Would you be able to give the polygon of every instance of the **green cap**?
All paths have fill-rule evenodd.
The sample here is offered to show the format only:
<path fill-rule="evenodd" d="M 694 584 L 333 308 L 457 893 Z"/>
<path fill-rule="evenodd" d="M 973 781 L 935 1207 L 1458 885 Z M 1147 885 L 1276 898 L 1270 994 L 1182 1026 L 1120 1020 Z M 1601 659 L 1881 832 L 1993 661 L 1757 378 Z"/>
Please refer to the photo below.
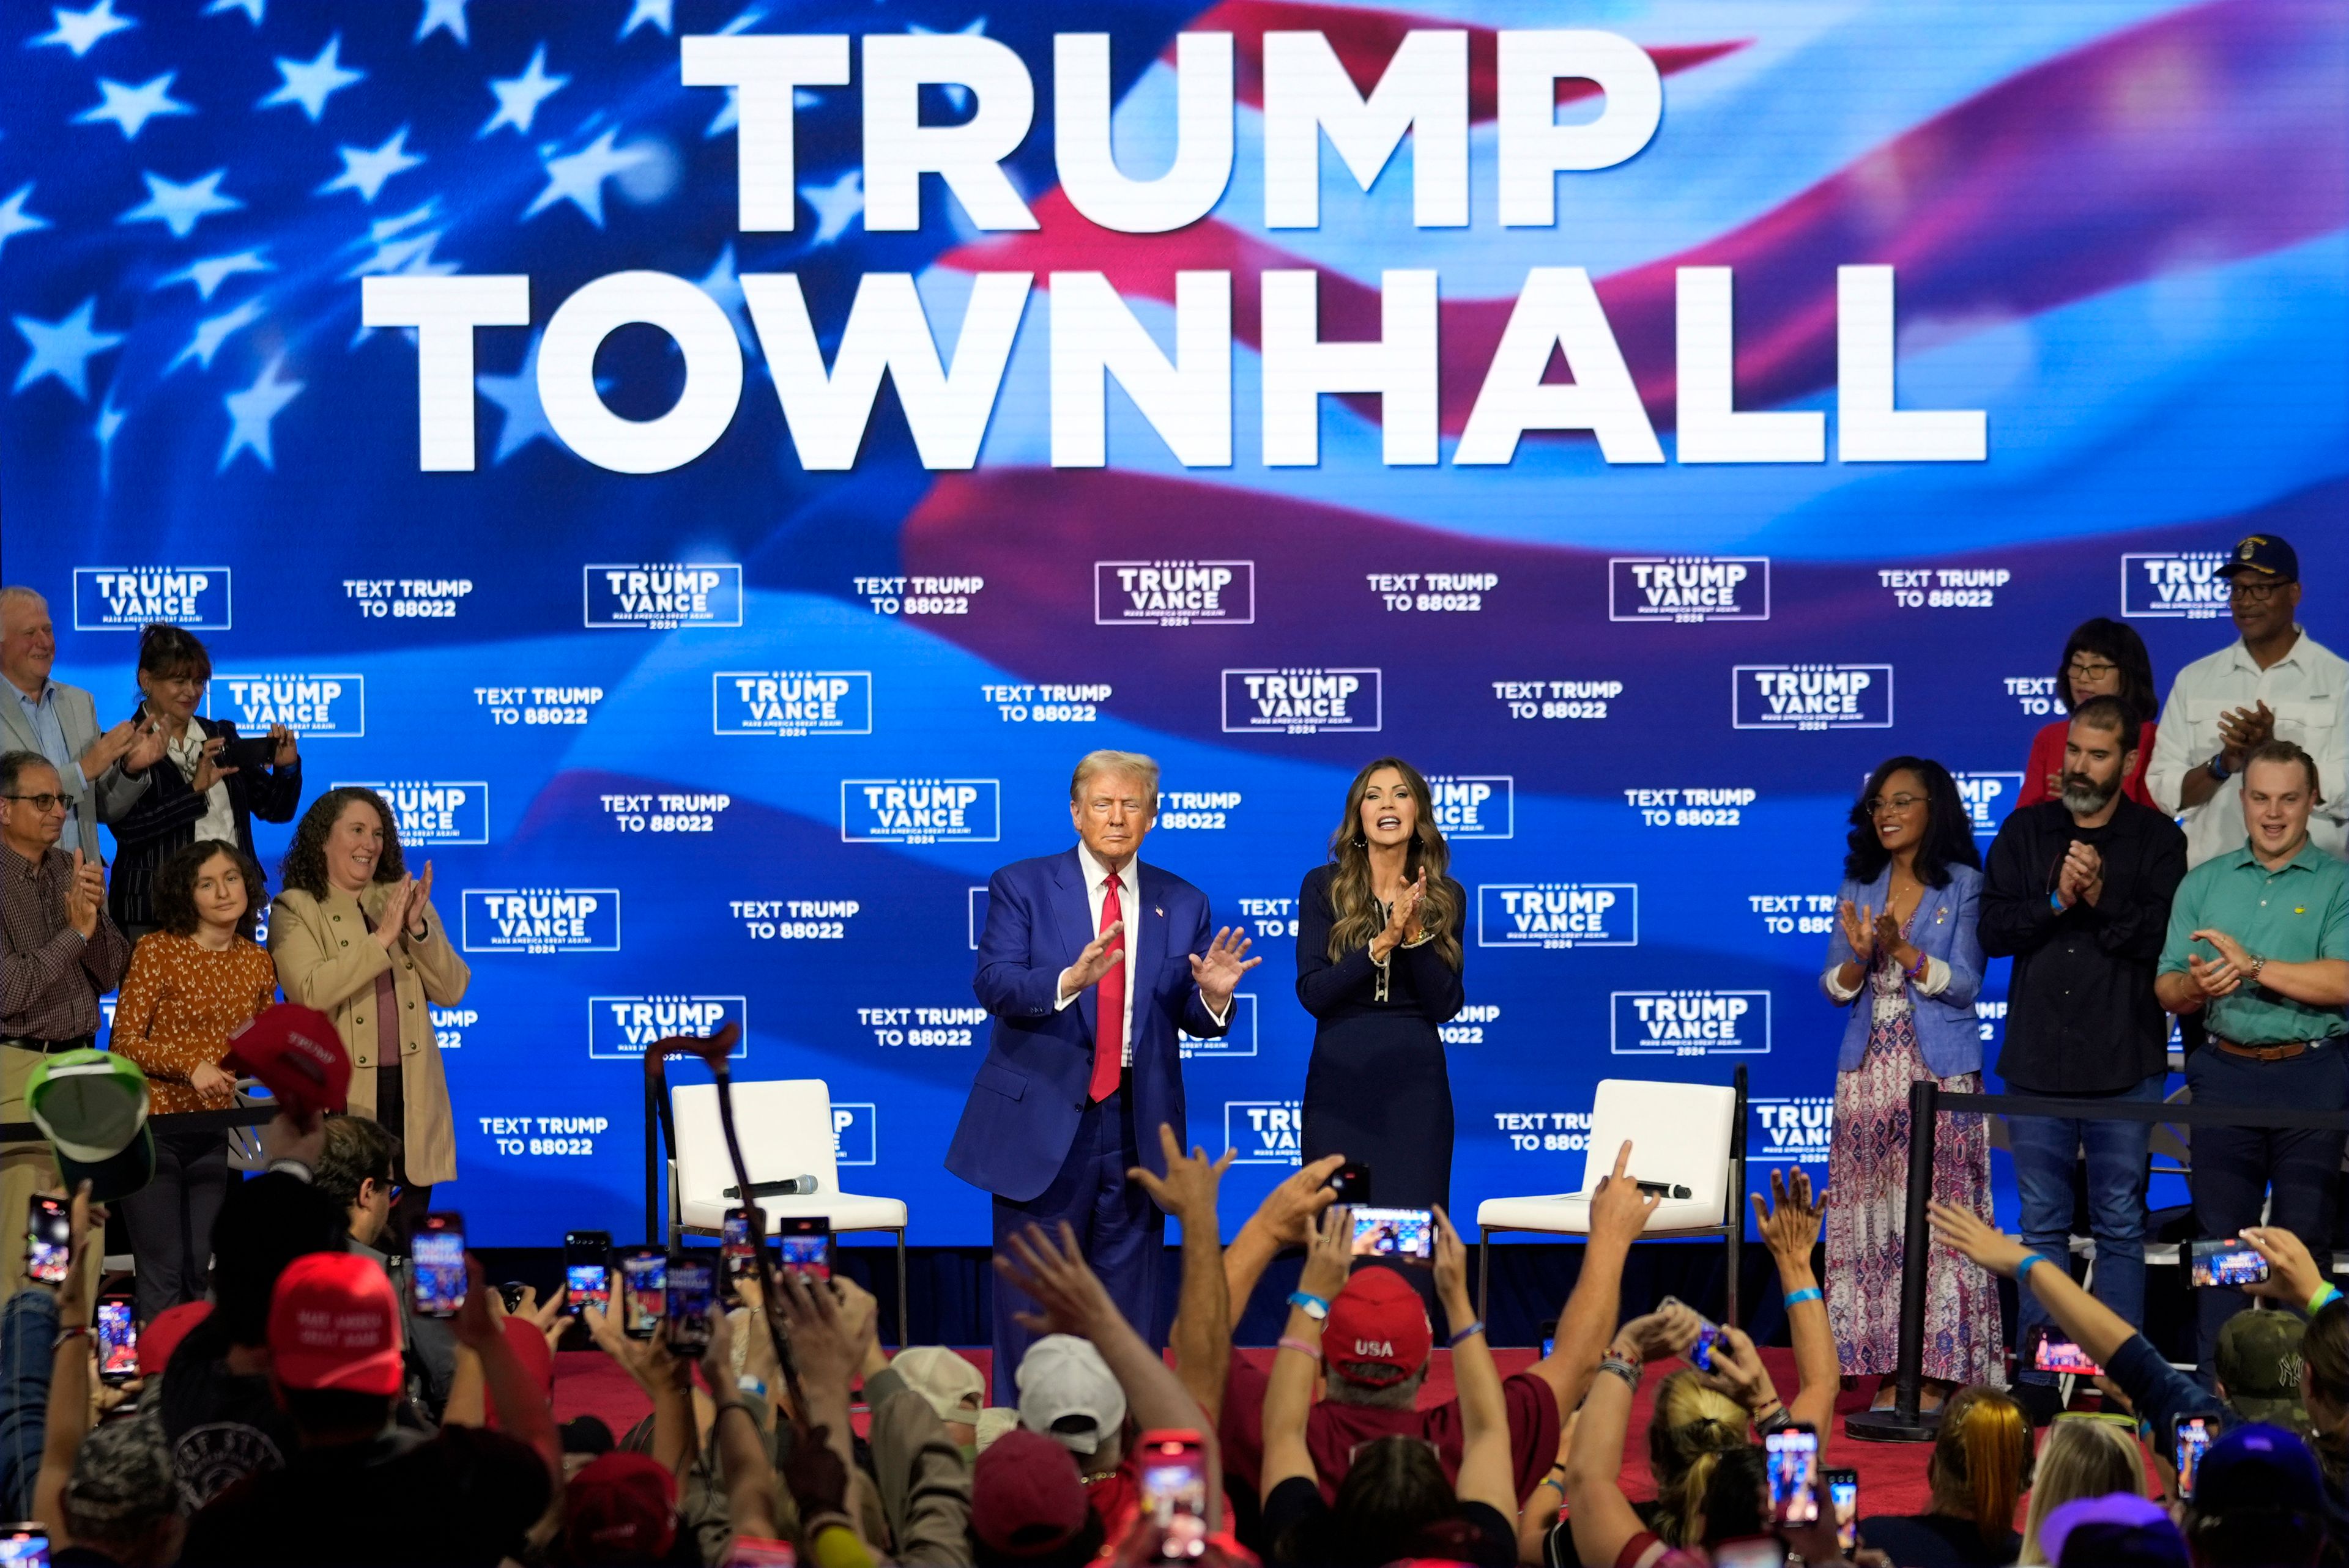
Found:
<path fill-rule="evenodd" d="M 129 1059 L 107 1051 L 82 1049 L 46 1056 L 29 1073 L 25 1091 L 29 1116 L 52 1143 L 69 1194 L 88 1180 L 93 1202 L 112 1202 L 143 1189 L 153 1178 L 156 1156 L 149 1123 L 150 1095 L 143 1072 Z"/>
<path fill-rule="evenodd" d="M 2282 1310 L 2246 1310 L 2227 1320 L 2216 1347 L 2216 1372 L 2230 1407 L 2243 1418 L 2286 1427 L 2305 1437 L 2309 1429 L 2301 1384 L 2302 1347 L 2306 1326 L 2297 1315 Z"/>

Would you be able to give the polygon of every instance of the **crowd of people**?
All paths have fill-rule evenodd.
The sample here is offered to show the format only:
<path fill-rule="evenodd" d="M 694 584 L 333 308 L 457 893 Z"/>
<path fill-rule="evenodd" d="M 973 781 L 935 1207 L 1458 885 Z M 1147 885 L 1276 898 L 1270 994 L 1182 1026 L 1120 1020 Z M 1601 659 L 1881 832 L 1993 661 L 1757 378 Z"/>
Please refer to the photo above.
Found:
<path fill-rule="evenodd" d="M 1462 900 L 1419 773 L 1392 757 L 1363 768 L 1300 904 L 1299 998 L 1318 1021 L 1302 1168 L 1220 1245 L 1222 1166 L 1158 1126 L 1174 1026 L 1225 1028 L 1247 943 L 1198 931 L 1187 983 L 1136 982 L 1123 930 L 1193 892 L 1134 859 L 1157 802 L 1148 758 L 1097 753 L 1071 781 L 1074 882 L 1038 861 L 999 872 L 978 979 L 1079 1047 L 1070 1153 L 1010 1171 L 1020 1139 L 958 1135 L 949 1165 L 997 1193 L 998 1388 L 946 1347 L 883 1352 L 871 1298 L 848 1282 L 763 1268 L 710 1323 L 636 1337 L 596 1305 L 503 1299 L 473 1265 L 453 1317 L 419 1309 L 403 1254 L 437 1185 L 455 1177 L 453 1121 L 429 1009 L 461 1000 L 470 976 L 381 798 L 343 786 L 304 804 L 298 742 L 201 717 L 210 655 L 184 629 L 146 629 L 135 712 L 103 728 L 91 695 L 50 680 L 56 634 L 38 593 L 0 589 L 0 1118 L 44 1132 L 0 1148 L 0 1215 L 67 1191 L 59 1267 L 0 1247 L 0 1505 L 48 1534 L 58 1563 L 730 1563 L 1073 1564 L 1100 1561 L 1667 1564 L 1752 1561 L 1754 1546 L 1809 1562 L 2302 1563 L 2349 1558 L 2349 1312 L 2326 1277 L 2345 1131 L 2200 1126 L 2193 1143 L 2196 1226 L 2256 1252 L 2266 1277 L 2201 1291 L 2201 1380 L 2176 1371 L 2142 1336 L 2147 1122 L 2095 1115 L 2096 1100 L 2159 1100 L 2175 1017 L 2198 1105 L 2349 1113 L 2349 872 L 2342 861 L 2349 667 L 2298 627 L 2298 562 L 2283 540 L 2253 535 L 2226 562 L 2238 642 L 2181 671 L 2158 715 L 2147 651 L 2123 623 L 2085 623 L 2058 665 L 2067 712 L 2033 742 L 2023 796 L 1983 856 L 1950 770 L 1906 755 L 1873 769 L 1855 807 L 1823 991 L 1845 1008 L 1828 1188 L 1777 1181 L 1752 1204 L 1781 1280 L 1797 1386 L 1785 1399 L 1752 1339 L 1670 1300 L 1625 1316 L 1623 1258 L 1657 1203 L 1617 1166 L 1591 1200 L 1588 1243 L 1546 1353 L 1503 1377 L 1468 1293 L 1464 1250 L 1448 1218 L 1451 1125 L 1438 1026 L 1462 1004 Z M 1905 1250 L 1930 1244 L 1924 1369 L 1940 1423 L 1922 1515 L 1786 1518 L 1772 1439 L 1806 1433 L 1816 1472 L 1845 1383 L 1893 1371 Z M 2023 1237 L 1992 1224 L 1987 1127 L 1955 1117 L 1939 1140 L 1930 1242 L 1905 1232 L 1909 1086 L 1979 1090 L 1987 1066 L 1974 1003 L 1988 958 L 2014 960 L 1998 1075 L 2011 1090 L 2082 1111 L 2010 1118 Z M 636 1381 L 652 1411 L 629 1433 L 552 1416 L 554 1345 L 582 1333 Z M 1358 1258 L 1332 1178 L 1375 1149 L 1383 1201 L 1429 1209 L 1436 1234 L 1427 1264 Z M 2055 1374 L 2022 1361 L 2010 1391 L 1997 1276 L 2016 1282 L 2023 1334 L 2059 1334 L 2102 1371 L 2103 1411 L 2057 1418 Z M 121 1212 L 134 1258 L 139 1375 L 100 1363 L 95 1330 L 108 1205 Z M 1035 958 L 1001 925 L 1032 894 L 1097 934 L 1071 965 Z M 1236 1346 L 1233 1327 L 1280 1253 L 1304 1259 L 1270 1355 Z M 1112 1260 L 1060 1218 L 1078 1163 L 1089 1203 L 1132 1212 L 1135 1245 Z M 1184 1228 L 1170 1363 L 1148 1318 L 1164 1216 Z M 250 1178 L 230 1166 L 240 1076 L 276 1093 Z M 253 818 L 296 823 L 274 897 L 253 850 Z M 2093 1295 L 2068 1268 L 2077 1166 L 2097 1253 Z M 1321 1066 L 1368 1053 L 1392 1067 L 1374 1105 Z M 2188 1427 L 2214 1439 L 2184 1478 L 2164 1469 Z M 1645 1478 L 1625 1461 L 1647 1377 Z M 1440 1339 L 1454 1393 L 1426 1397 Z M 982 1074 L 973 1111 L 1015 1101 Z M 119 990 L 104 1052 L 100 998 Z"/>

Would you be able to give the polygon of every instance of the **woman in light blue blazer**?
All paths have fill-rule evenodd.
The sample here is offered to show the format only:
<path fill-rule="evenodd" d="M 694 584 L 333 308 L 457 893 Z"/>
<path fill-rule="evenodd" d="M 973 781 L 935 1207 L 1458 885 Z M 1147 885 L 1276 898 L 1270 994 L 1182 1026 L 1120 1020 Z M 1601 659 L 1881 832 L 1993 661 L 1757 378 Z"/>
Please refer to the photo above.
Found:
<path fill-rule="evenodd" d="M 1875 768 L 1851 813 L 1845 871 L 1822 987 L 1847 1013 L 1838 1058 L 1826 1230 L 1830 1316 L 1845 1376 L 1879 1376 L 1877 1408 L 1889 1406 L 1897 1362 L 1911 1083 L 1930 1076 L 1949 1092 L 1980 1092 L 1983 1046 L 1974 1006 L 1985 961 L 1975 931 L 1982 875 L 1969 813 L 1948 770 L 1936 761 L 1903 756 Z M 1935 1248 L 1930 1260 L 1923 1365 L 1929 1408 L 1954 1386 L 1999 1381 L 2002 1346 L 1999 1298 L 1991 1274 L 1953 1252 Z M 1933 1197 L 1992 1220 L 1987 1127 L 1981 1116 L 1952 1116 L 1939 1130 Z"/>

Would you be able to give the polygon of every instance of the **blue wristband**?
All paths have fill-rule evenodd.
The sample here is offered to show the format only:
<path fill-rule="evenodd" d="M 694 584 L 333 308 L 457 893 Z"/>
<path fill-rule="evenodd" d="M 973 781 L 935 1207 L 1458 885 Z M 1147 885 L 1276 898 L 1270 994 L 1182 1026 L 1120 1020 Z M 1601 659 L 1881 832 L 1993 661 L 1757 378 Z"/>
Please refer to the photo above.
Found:
<path fill-rule="evenodd" d="M 2027 1283 L 2029 1274 L 2033 1266 L 2044 1264 L 2054 1267 L 2051 1260 L 2034 1252 L 2028 1253 L 2018 1266 L 2013 1277 L 2019 1284 Z"/>
<path fill-rule="evenodd" d="M 1455 1348 L 1467 1338 L 1485 1332 L 1486 1326 L 1482 1319 L 1476 1319 L 1452 1336 L 1447 1342 L 1447 1347 Z"/>
<path fill-rule="evenodd" d="M 1287 1304 L 1304 1309 L 1309 1316 L 1318 1321 L 1326 1320 L 1331 1304 L 1324 1298 L 1299 1290 L 1291 1293 L 1287 1299 Z"/>
<path fill-rule="evenodd" d="M 1786 1295 L 1784 1299 L 1784 1306 L 1789 1310 L 1797 1305 L 1809 1302 L 1823 1300 L 1823 1293 L 1817 1286 L 1802 1288 Z"/>

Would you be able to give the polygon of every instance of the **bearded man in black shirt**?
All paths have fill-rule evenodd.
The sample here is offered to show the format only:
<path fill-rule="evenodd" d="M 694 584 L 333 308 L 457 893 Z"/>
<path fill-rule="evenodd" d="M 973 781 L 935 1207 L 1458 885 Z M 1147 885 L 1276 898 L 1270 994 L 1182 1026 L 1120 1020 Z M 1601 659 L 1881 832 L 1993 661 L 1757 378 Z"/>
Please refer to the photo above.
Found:
<path fill-rule="evenodd" d="M 2174 894 L 2186 871 L 2186 837 L 2171 820 L 2120 793 L 2137 761 L 2137 722 L 2118 699 L 2104 696 L 2080 704 L 2070 718 L 2060 797 L 2013 811 L 2002 827 L 1987 858 L 1978 929 L 1984 954 L 2013 957 L 1999 1075 L 2012 1093 L 2085 1099 L 2162 1099 L 2167 1078 L 2168 1016 L 2155 995 L 2154 980 Z M 2150 1123 L 2078 1118 L 2012 1116 L 2009 1122 L 2025 1243 L 2051 1259 L 2068 1255 L 2076 1157 L 2085 1148 L 2090 1224 L 2096 1248 L 2095 1295 L 2128 1323 L 2142 1326 L 2144 1298 L 2144 1202 Z M 2019 1395 L 2038 1421 L 2054 1414 L 2055 1377 L 2023 1363 Z M 2025 1292 L 2017 1333 L 2018 1347 L 2047 1315 Z"/>

